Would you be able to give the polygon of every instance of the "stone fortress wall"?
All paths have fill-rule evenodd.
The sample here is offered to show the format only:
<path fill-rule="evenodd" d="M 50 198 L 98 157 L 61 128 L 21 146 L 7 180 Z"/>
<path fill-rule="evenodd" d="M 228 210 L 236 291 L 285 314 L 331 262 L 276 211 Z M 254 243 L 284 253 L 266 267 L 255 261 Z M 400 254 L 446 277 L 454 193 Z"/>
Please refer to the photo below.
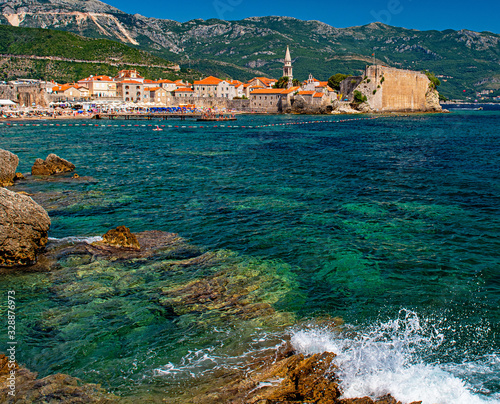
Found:
<path fill-rule="evenodd" d="M 417 71 L 404 70 L 380 65 L 366 66 L 364 78 L 356 89 L 366 96 L 369 107 L 375 112 L 414 112 L 436 110 L 435 106 L 429 106 L 429 98 L 434 91 L 429 87 L 430 81 L 425 74 Z"/>
<path fill-rule="evenodd" d="M 0 84 L 0 99 L 9 99 L 19 103 L 19 105 L 30 106 L 35 103 L 38 106 L 47 107 L 50 101 L 50 97 L 45 90 L 44 86 L 40 84 Z"/>

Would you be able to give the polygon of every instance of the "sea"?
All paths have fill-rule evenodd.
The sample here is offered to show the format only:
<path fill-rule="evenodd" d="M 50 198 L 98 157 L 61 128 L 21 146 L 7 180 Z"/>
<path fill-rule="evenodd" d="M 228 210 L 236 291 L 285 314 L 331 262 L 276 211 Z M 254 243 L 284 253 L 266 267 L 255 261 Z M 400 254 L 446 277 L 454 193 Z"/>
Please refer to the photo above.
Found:
<path fill-rule="evenodd" d="M 0 124 L 0 147 L 19 155 L 19 172 L 29 173 L 34 160 L 54 153 L 74 163 L 80 180 L 71 180 L 72 173 L 48 180 L 28 179 L 10 189 L 40 196 L 52 220 L 49 243 L 98 240 L 107 230 L 123 224 L 135 232 L 158 230 L 176 233 L 190 245 L 221 258 L 216 267 L 175 265 L 175 257 L 85 261 L 61 256 L 58 271 L 5 273 L 0 275 L 0 315 L 6 319 L 7 291 L 15 290 L 17 301 L 17 361 L 42 376 L 60 372 L 97 384 L 124 398 L 148 397 L 149 402 L 188 402 L 200 386 L 215 383 L 223 372 L 247 367 L 253 360 L 288 340 L 298 353 L 336 352 L 343 397 L 380 396 L 389 393 L 402 402 L 420 401 L 424 404 L 465 404 L 500 403 L 500 107 L 485 104 L 483 111 L 457 108 L 448 114 L 427 114 L 362 116 L 242 115 L 235 122 L 155 121 L 96 121 L 74 120 L 13 122 Z M 182 291 L 207 279 L 216 280 L 223 293 L 271 308 L 255 318 L 209 303 L 184 309 Z M 0 351 L 6 353 L 7 332 L 3 326 Z M 177 311 L 165 310 L 165 298 Z"/>

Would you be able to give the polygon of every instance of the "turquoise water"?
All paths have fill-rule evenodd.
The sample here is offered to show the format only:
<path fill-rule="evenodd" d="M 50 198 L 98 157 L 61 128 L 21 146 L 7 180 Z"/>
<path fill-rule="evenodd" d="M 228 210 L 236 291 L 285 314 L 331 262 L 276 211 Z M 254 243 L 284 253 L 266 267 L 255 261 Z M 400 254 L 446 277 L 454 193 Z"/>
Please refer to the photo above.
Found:
<path fill-rule="evenodd" d="M 164 257 L 150 260 L 109 261 L 62 260 L 57 274 L 2 275 L 0 295 L 13 288 L 19 297 L 20 361 L 43 375 L 61 371 L 97 383 L 125 397 L 140 391 L 158 392 L 174 397 L 178 387 L 224 368 L 242 366 L 250 353 L 267 348 L 289 335 L 306 352 L 331 349 L 344 352 L 346 396 L 380 393 L 373 385 L 396 395 L 399 400 L 424 399 L 424 403 L 500 402 L 500 247 L 500 111 L 466 111 L 447 114 L 356 120 L 352 117 L 242 116 L 236 123 L 247 126 L 300 122 L 308 124 L 242 128 L 166 128 L 162 133 L 126 122 L 112 122 L 114 126 L 84 127 L 61 121 L 60 126 L 0 127 L 0 147 L 16 153 L 21 161 L 18 171 L 29 172 L 33 161 L 52 152 L 75 163 L 79 175 L 92 177 L 90 181 L 30 182 L 16 186 L 20 190 L 45 193 L 43 204 L 52 218 L 51 238 L 97 236 L 120 224 L 134 231 L 155 230 L 174 231 L 204 251 L 215 251 L 220 260 L 210 267 L 182 271 Z M 163 312 L 160 294 L 169 295 L 175 287 L 214 275 L 231 279 L 226 293 L 247 293 L 251 302 L 267 302 L 276 313 L 246 320 L 218 309 L 187 311 L 175 317 Z M 342 317 L 347 325 L 345 335 L 323 329 L 317 319 Z M 437 383 L 431 394 L 427 387 L 430 379 Z"/>

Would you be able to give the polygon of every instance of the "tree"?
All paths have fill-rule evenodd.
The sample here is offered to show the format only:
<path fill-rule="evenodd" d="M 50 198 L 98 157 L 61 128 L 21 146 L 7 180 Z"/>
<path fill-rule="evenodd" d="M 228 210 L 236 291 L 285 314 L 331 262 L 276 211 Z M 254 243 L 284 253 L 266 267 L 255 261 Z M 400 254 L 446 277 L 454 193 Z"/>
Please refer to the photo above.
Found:
<path fill-rule="evenodd" d="M 340 89 L 340 82 L 349 77 L 351 77 L 351 75 L 341 74 L 343 73 L 337 73 L 329 78 L 328 81 L 328 85 L 333 89 L 339 91 Z"/>
<path fill-rule="evenodd" d="M 287 76 L 283 76 L 274 84 L 273 88 L 286 88 L 288 84 L 289 79 Z"/>
<path fill-rule="evenodd" d="M 367 97 L 360 92 L 361 91 L 355 90 L 354 93 L 354 103 L 359 104 L 360 104 L 367 101 Z"/>
<path fill-rule="evenodd" d="M 296 79 L 293 79 L 292 84 L 294 86 L 300 86 L 301 84 L 300 80 Z"/>
<path fill-rule="evenodd" d="M 430 81 L 430 86 L 435 89 L 441 84 L 440 80 L 431 72 L 427 70 L 424 70 L 423 73 L 426 74 Z"/>

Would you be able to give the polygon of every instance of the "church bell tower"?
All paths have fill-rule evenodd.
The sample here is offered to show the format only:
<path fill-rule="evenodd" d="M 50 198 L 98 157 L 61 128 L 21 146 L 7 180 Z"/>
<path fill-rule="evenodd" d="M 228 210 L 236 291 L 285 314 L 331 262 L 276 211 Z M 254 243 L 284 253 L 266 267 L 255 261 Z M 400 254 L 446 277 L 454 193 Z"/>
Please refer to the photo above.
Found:
<path fill-rule="evenodd" d="M 287 77 L 289 78 L 287 88 L 288 88 L 292 87 L 293 83 L 293 75 L 292 62 L 290 54 L 289 47 L 287 46 L 286 54 L 285 56 L 283 70 L 283 77 Z"/>

